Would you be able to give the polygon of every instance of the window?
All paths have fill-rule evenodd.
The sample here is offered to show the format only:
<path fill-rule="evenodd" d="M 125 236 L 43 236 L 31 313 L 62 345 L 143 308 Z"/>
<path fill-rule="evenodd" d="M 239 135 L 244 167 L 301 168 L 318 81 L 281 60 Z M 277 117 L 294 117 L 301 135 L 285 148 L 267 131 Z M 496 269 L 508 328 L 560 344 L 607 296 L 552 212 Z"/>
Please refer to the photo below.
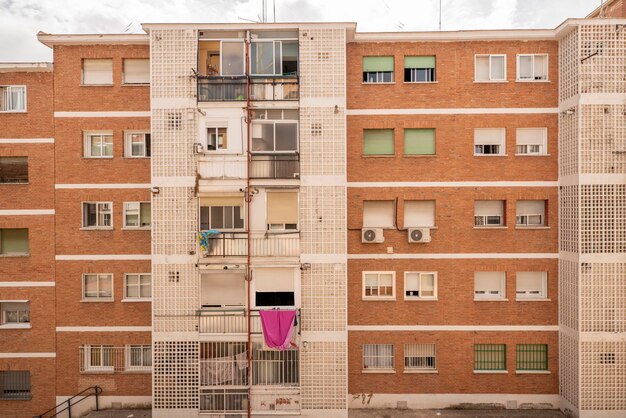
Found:
<path fill-rule="evenodd" d="M 394 370 L 394 346 L 391 344 L 363 344 L 363 368 L 365 371 L 390 370 Z"/>
<path fill-rule="evenodd" d="M 152 364 L 152 351 L 150 345 L 126 345 L 125 349 L 126 353 L 126 365 L 125 369 L 128 371 L 150 371 Z"/>
<path fill-rule="evenodd" d="M 475 201 L 474 225 L 480 227 L 497 227 L 505 225 L 504 218 L 504 214 L 505 202 L 501 200 L 494 200 L 490 201 Z"/>
<path fill-rule="evenodd" d="M 84 156 L 88 158 L 113 158 L 113 133 L 109 131 L 107 132 L 101 132 L 85 133 L 84 138 Z"/>
<path fill-rule="evenodd" d="M 125 154 L 124 152 L 126 158 L 143 158 L 151 156 L 151 134 L 146 132 L 126 132 L 125 137 Z M 112 143 L 112 136 L 111 138 L 111 145 Z M 112 149 L 110 154 L 112 156 Z"/>
<path fill-rule="evenodd" d="M 5 228 L 0 230 L 0 255 L 9 256 L 29 255 L 29 240 L 28 229 L 24 228 L 17 228 L 13 229 Z"/>
<path fill-rule="evenodd" d="M 404 368 L 408 371 L 431 370 L 436 370 L 436 345 L 433 343 L 429 343 L 425 344 L 404 344 Z"/>
<path fill-rule="evenodd" d="M 547 155 L 547 128 L 518 128 L 516 131 L 516 155 Z"/>
<path fill-rule="evenodd" d="M 506 370 L 506 344 L 474 344 L 474 357 L 475 355 L 474 368 L 475 371 L 491 371 Z"/>
<path fill-rule="evenodd" d="M 1 327 L 12 328 L 27 327 L 30 322 L 30 310 L 28 301 L 0 301 L 1 321 L 0 325 Z"/>
<path fill-rule="evenodd" d="M 506 55 L 475 55 L 475 81 L 479 82 L 502 81 L 506 81 Z"/>
<path fill-rule="evenodd" d="M 363 201 L 363 227 L 366 228 L 374 227 L 381 228 L 393 228 L 395 225 L 395 208 L 394 201 Z"/>
<path fill-rule="evenodd" d="M 517 57 L 517 81 L 543 81 L 548 80 L 548 54 L 519 54 Z"/>
<path fill-rule="evenodd" d="M 273 192 L 267 191 L 267 220 L 268 230 L 298 230 L 298 192 Z"/>
<path fill-rule="evenodd" d="M 362 295 L 364 300 L 371 299 L 377 299 L 375 300 L 386 299 L 395 300 L 395 272 L 385 271 L 387 272 L 363 272 L 363 293 Z"/>
<path fill-rule="evenodd" d="M 435 201 L 404 201 L 404 228 L 425 227 L 435 227 Z"/>
<path fill-rule="evenodd" d="M 223 270 L 221 271 L 215 271 L 201 274 L 200 299 L 202 308 L 233 308 L 231 307 L 241 308 L 246 305 L 246 278 L 244 274 L 234 273 L 230 270 Z"/>
<path fill-rule="evenodd" d="M 405 272 L 405 300 L 437 299 L 437 274 L 434 272 Z"/>
<path fill-rule="evenodd" d="M 113 278 L 112 274 L 83 274 L 83 301 L 113 301 Z"/>
<path fill-rule="evenodd" d="M 227 149 L 227 128 L 211 127 L 207 129 L 207 143 L 206 147 L 207 151 L 223 150 Z"/>
<path fill-rule="evenodd" d="M 284 76 L 297 74 L 298 54 L 298 41 L 274 41 L 265 40 L 261 41 L 255 41 L 251 43 L 251 75 L 267 75 Z"/>
<path fill-rule="evenodd" d="M 547 298 L 547 272 L 516 272 L 516 299 L 543 299 Z"/>
<path fill-rule="evenodd" d="M 26 86 L 7 85 L 1 86 L 0 84 L 0 112 L 26 112 Z"/>
<path fill-rule="evenodd" d="M 435 129 L 404 129 L 404 155 L 435 155 Z"/>
<path fill-rule="evenodd" d="M 28 183 L 28 157 L 0 157 L 0 183 L 24 184 Z"/>
<path fill-rule="evenodd" d="M 243 196 L 226 196 L 204 197 L 200 198 L 200 230 L 208 230 L 213 229 L 221 231 L 228 230 L 244 230 Z"/>
<path fill-rule="evenodd" d="M 505 299 L 506 295 L 505 287 L 506 281 L 506 277 L 505 272 L 475 272 L 474 277 L 475 285 L 474 296 L 475 300 L 480 299 Z"/>
<path fill-rule="evenodd" d="M 82 204 L 83 218 L 83 228 L 102 228 L 111 229 L 113 225 L 112 220 L 112 202 L 85 202 Z"/>
<path fill-rule="evenodd" d="M 31 400 L 31 378 L 30 371 L 0 371 L 0 400 Z"/>
<path fill-rule="evenodd" d="M 516 226 L 526 226 L 530 227 L 537 226 L 545 226 L 546 222 L 545 213 L 546 201 L 542 200 L 518 200 L 516 203 Z"/>
<path fill-rule="evenodd" d="M 363 129 L 363 155 L 394 155 L 395 151 L 394 142 L 394 129 Z"/>
<path fill-rule="evenodd" d="M 149 228 L 151 225 L 151 202 L 124 202 L 124 228 Z"/>
<path fill-rule="evenodd" d="M 150 63 L 149 59 L 123 59 L 123 84 L 150 84 Z"/>
<path fill-rule="evenodd" d="M 124 299 L 136 299 L 151 300 L 151 274 L 125 274 L 124 279 Z"/>
<path fill-rule="evenodd" d="M 548 344 L 516 344 L 516 370 L 521 371 L 544 371 L 548 370 Z"/>
<path fill-rule="evenodd" d="M 212 76 L 240 76 L 245 74 L 244 67 L 244 44 L 243 40 L 233 40 L 224 41 L 200 41 L 198 44 L 198 70 L 200 74 Z"/>
<path fill-rule="evenodd" d="M 113 78 L 112 59 L 82 59 L 82 85 L 113 85 Z"/>
<path fill-rule="evenodd" d="M 413 83 L 426 82 L 435 82 L 435 56 L 404 56 L 404 81 Z"/>
<path fill-rule="evenodd" d="M 363 57 L 363 83 L 389 83 L 394 82 L 394 57 L 390 56 L 380 57 L 371 56 L 367 57 Z"/>
<path fill-rule="evenodd" d="M 114 347 L 111 345 L 85 345 L 83 351 L 84 357 L 85 371 L 114 372 Z"/>
<path fill-rule="evenodd" d="M 255 268 L 253 271 L 255 306 L 260 307 L 295 306 L 295 270 L 292 268 Z"/>
<path fill-rule="evenodd" d="M 478 128 L 474 130 L 474 156 L 493 155 L 505 155 L 505 128 Z"/>
<path fill-rule="evenodd" d="M 297 110 L 289 110 L 271 109 L 269 110 L 260 110 L 254 112 L 252 123 L 252 136 L 251 151 L 254 153 L 296 153 L 298 150 L 298 122 L 299 114 Z"/>

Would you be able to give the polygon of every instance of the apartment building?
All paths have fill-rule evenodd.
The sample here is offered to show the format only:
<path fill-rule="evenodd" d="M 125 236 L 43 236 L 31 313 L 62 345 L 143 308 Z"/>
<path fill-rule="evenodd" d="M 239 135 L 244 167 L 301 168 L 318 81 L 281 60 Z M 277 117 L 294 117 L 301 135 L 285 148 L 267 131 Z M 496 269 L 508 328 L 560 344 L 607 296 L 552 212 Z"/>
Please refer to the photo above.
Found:
<path fill-rule="evenodd" d="M 463 405 L 499 404 L 509 409 L 557 408 L 579 417 L 617 417 L 626 414 L 626 306 L 624 274 L 624 128 L 626 22 L 616 1 L 587 19 L 571 19 L 552 30 L 361 33 L 353 23 L 196 24 L 144 24 L 140 35 L 37 35 L 40 41 L 54 50 L 54 64 L 1 64 L 0 74 L 0 190 L 0 308 L 0 416 L 47 416 L 70 407 L 75 414 L 94 407 L 97 392 L 99 407 L 151 406 L 153 416 L 346 416 L 352 408 L 440 408 Z M 295 313 L 290 343 L 279 351 L 268 344 L 261 314 Z"/>

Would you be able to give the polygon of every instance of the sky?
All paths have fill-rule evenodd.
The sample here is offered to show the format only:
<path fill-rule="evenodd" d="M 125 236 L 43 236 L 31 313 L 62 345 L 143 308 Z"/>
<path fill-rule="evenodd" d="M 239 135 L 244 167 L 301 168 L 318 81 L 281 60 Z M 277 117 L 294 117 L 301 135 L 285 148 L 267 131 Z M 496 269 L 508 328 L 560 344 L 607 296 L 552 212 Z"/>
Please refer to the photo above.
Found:
<path fill-rule="evenodd" d="M 195 22 L 244 22 L 242 19 L 259 20 L 262 0 L 0 0 L 0 62 L 52 61 L 52 51 L 37 41 L 36 32 L 59 33 L 142 33 L 140 23 Z M 276 22 L 305 21 L 328 21 L 357 22 L 357 31 L 429 31 L 438 29 L 439 15 L 439 0 L 275 0 Z M 568 17 L 583 17 L 600 5 L 600 0 L 442 0 L 442 30 L 501 29 L 524 28 L 554 28 Z M 273 0 L 268 0 L 268 21 L 273 21 Z"/>

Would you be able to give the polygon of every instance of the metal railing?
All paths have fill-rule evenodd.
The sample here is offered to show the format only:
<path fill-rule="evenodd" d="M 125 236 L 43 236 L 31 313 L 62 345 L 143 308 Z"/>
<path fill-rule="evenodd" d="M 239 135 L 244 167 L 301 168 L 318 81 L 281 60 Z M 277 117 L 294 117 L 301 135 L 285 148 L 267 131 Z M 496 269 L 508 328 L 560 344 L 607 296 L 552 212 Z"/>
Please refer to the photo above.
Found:
<path fill-rule="evenodd" d="M 214 308 L 205 308 L 197 311 L 199 321 L 198 330 L 200 334 L 245 334 L 247 331 L 247 310 L 243 308 L 220 309 Z M 259 310 L 251 310 L 251 334 L 256 335 L 262 334 L 262 328 Z M 300 335 L 300 326 L 301 322 L 300 313 L 300 309 L 297 309 L 295 323 L 296 332 Z"/>
<path fill-rule="evenodd" d="M 248 411 L 248 391 L 244 388 L 239 389 L 202 389 L 200 392 L 200 406 L 199 408 L 201 413 L 223 414 L 228 413 L 238 413 L 242 414 Z"/>
<path fill-rule="evenodd" d="M 99 386 L 93 386 L 87 388 L 82 391 L 50 409 L 42 414 L 34 416 L 33 418 L 51 418 L 56 417 L 63 412 L 68 411 L 67 417 L 72 418 L 71 407 L 79 403 L 92 396 L 95 396 L 95 410 L 98 411 L 99 409 L 99 396 L 102 392 L 102 388 Z M 66 406 L 62 409 L 58 409 L 64 406 Z M 82 398 L 78 399 L 76 398 L 82 397 Z M 75 399 L 76 401 L 72 403 Z"/>
<path fill-rule="evenodd" d="M 260 237 L 254 237 L 250 238 L 250 246 L 251 256 L 262 257 L 270 257 L 274 256 L 285 257 L 294 257 L 300 255 L 299 246 L 299 233 L 279 234 L 266 234 L 262 233 Z M 207 249 L 201 249 L 202 257 L 246 257 L 248 248 L 247 245 L 248 235 L 244 232 L 225 232 L 209 239 L 209 244 Z"/>
<path fill-rule="evenodd" d="M 117 347 L 102 345 L 85 345 L 79 347 L 79 371 L 83 373 L 106 374 L 123 372 L 126 373 L 151 373 L 151 350 L 148 345 L 135 345 L 124 347 Z"/>
<path fill-rule="evenodd" d="M 198 102 L 223 101 L 246 101 L 247 85 L 246 76 L 242 77 L 216 77 L 202 78 L 198 79 L 197 90 Z"/>
<path fill-rule="evenodd" d="M 254 153 L 251 158 L 250 173 L 250 178 L 257 179 L 295 179 L 299 178 L 300 172 L 300 163 L 298 154 L 264 154 Z"/>
<path fill-rule="evenodd" d="M 299 81 L 297 77 L 260 77 L 251 77 L 251 95 L 250 99 L 254 101 L 294 101 L 299 100 Z"/>
<path fill-rule="evenodd" d="M 198 78 L 197 87 L 197 97 L 199 102 L 224 101 L 245 101 L 247 98 L 247 76 L 236 76 L 232 77 L 208 77 Z M 295 101 L 299 99 L 299 81 L 297 77 L 268 77 L 259 76 L 255 77 L 250 77 L 251 90 L 250 99 L 254 101 Z"/>

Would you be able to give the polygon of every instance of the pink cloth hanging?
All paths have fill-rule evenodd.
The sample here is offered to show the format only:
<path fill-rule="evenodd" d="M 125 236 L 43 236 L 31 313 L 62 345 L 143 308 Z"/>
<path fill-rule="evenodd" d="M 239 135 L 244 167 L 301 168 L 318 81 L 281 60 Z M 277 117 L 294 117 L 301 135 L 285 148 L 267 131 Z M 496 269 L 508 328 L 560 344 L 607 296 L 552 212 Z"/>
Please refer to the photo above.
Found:
<path fill-rule="evenodd" d="M 268 347 L 275 348 L 280 351 L 286 350 L 292 346 L 292 338 L 294 326 L 294 320 L 296 316 L 296 310 L 260 310 L 260 315 L 265 343 Z"/>

